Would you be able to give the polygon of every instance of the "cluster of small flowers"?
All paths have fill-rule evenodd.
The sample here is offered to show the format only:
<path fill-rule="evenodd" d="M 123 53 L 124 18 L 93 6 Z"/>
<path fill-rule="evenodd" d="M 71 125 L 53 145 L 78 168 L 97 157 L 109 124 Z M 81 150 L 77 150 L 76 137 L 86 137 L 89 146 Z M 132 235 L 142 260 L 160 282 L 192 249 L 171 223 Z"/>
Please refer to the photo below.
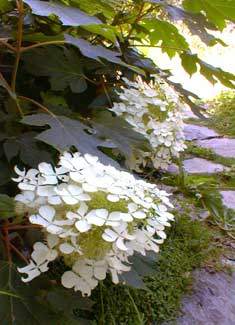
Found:
<path fill-rule="evenodd" d="M 145 152 L 141 151 L 135 154 L 135 165 L 130 167 L 138 171 L 140 165 L 145 165 L 150 159 L 155 168 L 167 169 L 172 157 L 179 157 L 179 153 L 185 149 L 183 127 L 183 120 L 182 118 L 185 107 L 181 101 L 179 95 L 165 82 L 160 78 L 155 75 L 155 82 L 150 84 L 146 84 L 139 78 L 136 82 L 132 82 L 125 78 L 123 78 L 128 88 L 123 87 L 123 91 L 119 94 L 120 102 L 115 102 L 112 109 L 118 116 L 122 116 L 129 123 L 133 126 L 134 130 L 140 133 L 149 140 L 153 150 L 150 152 Z"/>
<path fill-rule="evenodd" d="M 81 291 L 83 295 L 90 295 L 92 289 L 96 287 L 99 280 L 105 279 L 107 272 L 111 274 L 114 283 L 119 283 L 119 274 L 130 270 L 130 264 L 127 258 L 137 252 L 144 255 L 150 250 L 157 253 L 166 236 L 164 230 L 166 226 L 170 226 L 169 220 L 173 220 L 173 215 L 167 211 L 167 207 L 172 207 L 166 192 L 160 190 L 154 185 L 141 180 L 137 180 L 133 175 L 110 166 L 106 166 L 100 163 L 97 158 L 87 154 L 83 156 L 78 153 L 73 154 L 66 152 L 60 157 L 59 168 L 44 162 L 40 163 L 37 169 L 31 169 L 27 171 L 15 170 L 18 175 L 15 179 L 21 192 L 15 197 L 17 210 L 27 212 L 31 223 L 41 226 L 45 237 L 45 242 L 35 242 L 30 264 L 18 269 L 20 273 L 24 273 L 28 276 L 21 278 L 26 283 L 49 269 L 48 264 L 58 258 L 62 258 L 65 264 L 71 268 L 62 275 L 61 282 L 64 287 Z"/>

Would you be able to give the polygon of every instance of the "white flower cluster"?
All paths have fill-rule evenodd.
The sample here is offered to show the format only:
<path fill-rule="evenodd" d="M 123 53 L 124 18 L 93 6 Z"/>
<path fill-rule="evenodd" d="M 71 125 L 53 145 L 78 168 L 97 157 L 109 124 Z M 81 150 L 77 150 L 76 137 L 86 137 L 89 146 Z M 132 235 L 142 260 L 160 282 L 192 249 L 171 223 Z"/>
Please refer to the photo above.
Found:
<path fill-rule="evenodd" d="M 125 78 L 123 78 L 128 88 L 123 88 L 121 93 L 119 93 L 120 102 L 115 102 L 112 109 L 117 115 L 122 117 L 133 126 L 134 130 L 145 136 L 149 141 L 152 147 L 152 152 L 145 152 L 141 151 L 135 154 L 135 165 L 133 166 L 128 162 L 132 169 L 138 170 L 141 164 L 144 166 L 150 159 L 155 168 L 167 169 L 172 157 L 179 157 L 179 153 L 185 149 L 183 127 L 183 120 L 182 118 L 185 107 L 181 101 L 178 94 L 165 82 L 160 78 L 156 76 L 155 82 L 148 85 L 139 78 L 136 82 L 132 82 Z"/>
<path fill-rule="evenodd" d="M 83 156 L 78 153 L 72 154 L 66 152 L 60 157 L 59 168 L 44 162 L 39 164 L 38 169 L 31 169 L 27 172 L 15 169 L 18 176 L 14 181 L 19 182 L 18 186 L 21 191 L 16 197 L 17 205 L 26 207 L 31 223 L 41 226 L 45 236 L 45 242 L 35 242 L 30 264 L 22 268 L 18 268 L 19 272 L 27 274 L 22 280 L 26 282 L 47 271 L 49 263 L 59 257 L 63 259 L 64 263 L 71 269 L 63 274 L 61 280 L 64 287 L 81 291 L 83 295 L 90 295 L 92 289 L 96 287 L 99 280 L 105 279 L 107 272 L 111 274 L 114 284 L 119 282 L 119 274 L 130 270 L 130 264 L 127 258 L 137 252 L 145 255 L 146 251 L 150 250 L 157 253 L 166 236 L 164 230 L 166 226 L 170 226 L 169 220 L 173 220 L 173 215 L 167 211 L 167 207 L 172 207 L 166 192 L 160 190 L 154 185 L 141 180 L 136 180 L 133 175 L 110 166 L 106 166 L 100 163 L 97 158 L 87 154 Z"/>

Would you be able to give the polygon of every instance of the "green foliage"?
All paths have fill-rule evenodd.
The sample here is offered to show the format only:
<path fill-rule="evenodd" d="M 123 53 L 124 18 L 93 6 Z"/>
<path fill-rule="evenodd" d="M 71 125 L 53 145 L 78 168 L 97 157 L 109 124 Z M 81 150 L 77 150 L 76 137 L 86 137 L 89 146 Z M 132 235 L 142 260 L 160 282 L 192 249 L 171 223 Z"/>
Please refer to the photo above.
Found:
<path fill-rule="evenodd" d="M 160 324 L 165 321 L 170 321 L 175 319 L 180 312 L 181 300 L 185 291 L 190 291 L 190 287 L 192 282 L 192 277 L 191 273 L 193 269 L 200 266 L 213 256 L 215 258 L 220 251 L 212 247 L 211 242 L 214 234 L 199 221 L 191 221 L 189 217 L 185 216 L 179 216 L 174 226 L 169 233 L 169 237 L 163 247 L 154 265 L 155 274 L 147 276 L 144 281 L 148 291 L 129 288 L 121 285 L 117 286 L 112 285 L 107 279 L 102 287 L 102 298 L 100 295 L 100 289 L 96 290 L 92 297 L 97 302 L 94 306 L 95 310 L 102 311 L 101 306 L 102 302 L 105 312 L 103 316 L 101 312 L 96 316 L 98 320 L 97 323 L 103 318 L 103 324 L 117 324 L 119 325 L 140 324 L 136 309 L 138 310 L 139 316 L 143 318 L 142 324 Z"/>
<path fill-rule="evenodd" d="M 134 80 L 140 74 L 145 82 L 151 82 L 151 74 L 159 74 L 180 93 L 185 102 L 200 116 L 199 107 L 190 99 L 197 96 L 169 80 L 170 73 L 160 70 L 154 62 L 140 54 L 136 48 L 147 45 L 159 47 L 171 57 L 180 53 L 183 67 L 191 75 L 198 70 L 212 83 L 219 81 L 234 89 L 234 75 L 203 62 L 196 54 L 191 53 L 188 43 L 177 27 L 174 21 L 183 20 L 194 34 L 199 35 L 204 42 L 211 45 L 218 42 L 207 30 L 224 28 L 227 20 L 234 20 L 235 12 L 233 2 L 216 0 L 212 5 L 207 1 L 184 0 L 184 9 L 176 4 L 170 5 L 158 0 L 131 0 L 127 1 L 107 0 L 62 0 L 57 2 L 33 0 L 14 1 L 0 0 L 1 19 L 0 42 L 1 63 L 0 68 L 0 144 L 0 192 L 10 194 L 0 194 L 0 323 L 4 325 L 13 324 L 57 324 L 89 324 L 95 319 L 107 324 L 139 324 L 142 320 L 157 323 L 174 318 L 179 307 L 181 296 L 192 280 L 188 273 L 200 264 L 206 256 L 210 235 L 198 222 L 190 222 L 186 217 L 179 218 L 176 226 L 170 232 L 170 237 L 156 263 L 148 255 L 146 259 L 139 256 L 133 258 L 134 268 L 122 280 L 136 287 L 148 287 L 147 291 L 130 289 L 125 286 L 115 287 L 108 282 L 92 296 L 95 304 L 92 310 L 92 302 L 71 291 L 66 290 L 57 285 L 58 275 L 55 264 L 50 280 L 42 279 L 29 285 L 21 283 L 16 267 L 30 255 L 33 243 L 40 233 L 34 229 L 36 233 L 26 231 L 27 219 L 15 219 L 12 198 L 17 192 L 10 181 L 14 164 L 34 166 L 43 161 L 56 160 L 60 151 L 75 148 L 81 152 L 96 155 L 105 163 L 118 165 L 109 151 L 114 148 L 120 153 L 122 161 L 132 158 L 137 150 L 150 150 L 149 143 L 121 119 L 104 112 L 111 107 L 116 92 L 122 85 L 121 76 Z M 201 193 L 205 180 L 198 183 L 190 180 L 185 188 L 192 192 L 196 189 Z M 232 175 L 223 175 L 223 182 L 232 183 Z M 231 224 L 230 215 L 224 224 L 220 219 L 222 228 Z M 142 278 L 153 270 L 157 273 L 146 278 L 144 283 Z M 6 228 L 9 224 L 14 226 L 13 231 Z M 62 265 L 57 265 L 61 272 Z"/>
<path fill-rule="evenodd" d="M 207 101 L 207 106 L 209 106 L 207 109 L 209 113 L 208 125 L 212 127 L 222 135 L 235 136 L 235 93 L 233 92 L 223 92 L 213 100 L 208 102 Z"/>
<path fill-rule="evenodd" d="M 208 20 L 216 26 L 221 30 L 223 30 L 226 26 L 226 20 L 230 20 L 233 22 L 235 18 L 235 5 L 233 1 L 227 0 L 215 0 L 212 2 L 209 0 L 184 0 L 183 5 L 185 9 L 191 12 L 195 13 L 199 13 L 204 12 Z"/>
<path fill-rule="evenodd" d="M 7 195 L 3 194 L 0 194 L 0 220 L 6 219 L 14 217 L 15 213 L 15 204 L 14 200 Z"/>

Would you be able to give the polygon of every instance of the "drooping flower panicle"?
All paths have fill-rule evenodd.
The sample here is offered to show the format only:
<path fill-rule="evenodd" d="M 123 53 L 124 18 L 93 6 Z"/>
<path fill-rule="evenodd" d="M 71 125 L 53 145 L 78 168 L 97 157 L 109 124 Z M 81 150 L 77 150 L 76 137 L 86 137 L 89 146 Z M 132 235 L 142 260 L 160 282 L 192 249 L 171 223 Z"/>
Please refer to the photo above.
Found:
<path fill-rule="evenodd" d="M 169 220 L 173 220 L 173 215 L 167 211 L 167 207 L 172 207 L 167 193 L 158 189 L 156 185 L 148 183 L 142 180 L 137 180 L 133 175 L 110 166 L 106 166 L 100 163 L 97 158 L 87 154 L 83 156 L 78 153 L 71 154 L 66 152 L 60 157 L 59 168 L 46 163 L 39 164 L 38 169 L 32 169 L 26 172 L 16 168 L 18 186 L 21 191 L 16 197 L 18 208 L 23 205 L 23 210 L 28 213 L 30 222 L 41 226 L 45 236 L 45 242 L 35 242 L 30 264 L 18 270 L 28 276 L 21 279 L 26 282 L 31 280 L 42 273 L 48 271 L 48 264 L 58 258 L 62 258 L 65 264 L 72 269 L 63 274 L 61 280 L 63 286 L 81 291 L 85 295 L 90 295 L 92 289 L 96 287 L 99 280 L 105 279 L 107 273 L 111 274 L 114 283 L 119 283 L 119 275 L 123 272 L 129 271 L 131 267 L 127 258 L 137 252 L 144 254 L 150 250 L 157 253 L 160 245 L 166 237 L 164 230 L 166 226 L 170 226 Z"/>
<path fill-rule="evenodd" d="M 132 125 L 135 131 L 141 134 L 149 140 L 152 148 L 152 152 L 142 151 L 135 152 L 135 164 L 131 161 L 128 162 L 130 167 L 135 170 L 139 169 L 141 165 L 146 165 L 148 161 L 152 161 L 153 166 L 158 169 L 166 169 L 171 162 L 171 157 L 179 157 L 179 153 L 185 149 L 183 127 L 183 114 L 185 106 L 180 99 L 180 96 L 164 81 L 159 77 L 155 76 L 155 81 L 150 84 L 146 84 L 139 78 L 136 82 L 132 82 L 125 78 L 123 78 L 126 85 L 119 94 L 120 102 L 113 103 L 112 111 L 123 118 Z"/>

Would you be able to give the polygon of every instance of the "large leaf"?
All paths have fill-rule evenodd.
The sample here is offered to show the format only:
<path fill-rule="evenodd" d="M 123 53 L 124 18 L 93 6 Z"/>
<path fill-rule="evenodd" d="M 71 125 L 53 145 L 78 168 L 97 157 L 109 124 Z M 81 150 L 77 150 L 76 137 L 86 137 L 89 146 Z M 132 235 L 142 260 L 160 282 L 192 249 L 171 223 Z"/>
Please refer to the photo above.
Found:
<path fill-rule="evenodd" d="M 121 53 L 116 52 L 108 49 L 100 45 L 93 45 L 89 42 L 83 39 L 73 37 L 73 36 L 66 34 L 65 35 L 65 41 L 77 47 L 85 57 L 86 57 L 102 62 L 101 59 L 106 60 L 113 63 L 129 68 L 140 74 L 144 74 L 143 70 L 133 66 L 131 66 L 127 64 L 120 59 Z"/>
<path fill-rule="evenodd" d="M 36 167 L 42 160 L 46 162 L 51 162 L 51 157 L 48 151 L 45 150 L 39 147 L 37 142 L 35 138 L 37 134 L 36 132 L 27 132 L 17 136 L 8 138 L 4 143 L 3 146 L 8 161 L 10 161 L 19 154 L 20 156 L 21 161 L 28 165 L 32 167 Z"/>
<path fill-rule="evenodd" d="M 74 7 L 69 6 L 64 6 L 57 3 L 48 2 L 36 0 L 24 0 L 24 2 L 28 4 L 31 8 L 33 13 L 40 16 L 48 16 L 52 14 L 55 14 L 59 18 L 63 25 L 72 26 L 88 25 L 95 24 L 101 24 L 102 22 L 96 17 L 91 16 L 78 9 Z"/>
<path fill-rule="evenodd" d="M 157 273 L 156 264 L 157 255 L 152 252 L 148 252 L 147 251 L 146 256 L 142 256 L 142 255 L 138 253 L 134 255 L 129 259 L 132 264 L 132 267 L 130 271 L 122 273 L 121 278 L 124 283 L 132 287 L 139 289 L 143 289 L 148 290 L 143 281 L 144 277 L 148 275 L 153 275 Z"/>
<path fill-rule="evenodd" d="M 50 310 L 46 306 L 39 303 L 38 295 L 37 297 L 38 292 L 33 285 L 29 285 L 22 282 L 18 273 L 15 266 L 11 263 L 1 261 L 0 264 L 0 321 L 1 325 L 23 325 L 21 324 L 29 325 L 33 324 L 35 325 L 39 325 L 43 324 L 48 325 L 62 325 L 66 321 L 63 317 L 57 316 Z M 70 324 L 69 322 L 65 324 Z"/>
<path fill-rule="evenodd" d="M 229 20 L 233 22 L 235 21 L 235 1 L 233 0 L 212 0 L 214 1 L 208 0 L 185 0 L 183 3 L 184 8 L 189 11 L 195 13 L 201 13 L 205 14 L 208 20 L 215 25 L 221 30 L 223 30 L 226 26 L 226 20 Z"/>
<path fill-rule="evenodd" d="M 0 220 L 6 219 L 12 217 L 14 217 L 15 213 L 15 203 L 13 198 L 9 197 L 9 196 L 4 194 L 0 194 Z"/>
<path fill-rule="evenodd" d="M 99 139 L 97 135 L 89 127 L 77 120 L 72 119 L 62 116 L 53 117 L 49 115 L 43 114 L 33 114 L 35 115 L 26 116 L 22 119 L 22 123 L 29 125 L 40 126 L 44 126 L 48 125 L 50 128 L 42 132 L 35 138 L 52 146 L 56 149 L 62 152 L 69 149 L 73 146 L 77 148 L 82 154 L 88 153 L 95 156 L 98 156 L 103 163 L 108 164 L 112 164 L 117 166 L 113 160 L 109 158 L 100 151 L 97 147 L 113 147 L 113 143 Z"/>
<path fill-rule="evenodd" d="M 235 88 L 235 75 L 221 69 L 222 68 L 215 67 L 200 59 L 197 55 L 198 54 L 193 54 L 189 52 L 184 52 L 181 56 L 182 64 L 184 68 L 190 75 L 195 72 L 197 71 L 197 66 L 201 67 L 200 68 L 200 72 L 207 80 L 213 84 L 214 84 L 219 81 L 220 82 L 227 87 L 231 88 Z"/>
<path fill-rule="evenodd" d="M 48 47 L 36 49 L 32 51 L 27 52 L 23 55 L 23 59 L 25 63 L 26 70 L 34 75 L 39 76 L 49 76 L 52 90 L 59 91 L 64 89 L 69 86 L 73 92 L 78 93 L 85 91 L 87 86 L 86 82 L 84 78 L 83 70 L 81 62 L 78 56 L 72 49 L 63 49 L 58 47 L 52 46 L 48 46 Z"/>
<path fill-rule="evenodd" d="M 188 43 L 187 42 L 184 37 L 180 34 L 177 28 L 172 24 L 166 21 L 158 19 L 144 19 L 142 22 L 142 26 L 148 30 L 148 36 L 150 43 L 150 45 L 154 45 L 152 46 L 158 45 L 162 47 L 162 51 L 167 53 L 169 57 L 173 57 L 179 50 L 185 50 L 189 49 Z"/>
<path fill-rule="evenodd" d="M 133 155 L 133 151 L 142 149 L 143 150 L 152 150 L 147 140 L 141 135 L 133 130 L 131 125 L 121 118 L 112 116 L 112 114 L 108 112 L 102 112 L 95 117 L 92 121 L 92 125 L 98 130 L 101 136 L 104 136 L 112 141 L 123 154 L 127 157 Z"/>
<path fill-rule="evenodd" d="M 167 13 L 170 20 L 174 22 L 177 21 L 183 21 L 184 24 L 186 24 L 192 34 L 192 35 L 196 35 L 207 45 L 213 45 L 217 43 L 218 42 L 224 45 L 226 45 L 222 40 L 215 38 L 212 34 L 208 33 L 208 29 L 211 30 L 216 30 L 215 26 L 211 23 L 207 21 L 206 17 L 202 14 L 201 13 L 195 14 L 197 13 L 191 13 L 186 11 L 182 8 L 176 6 L 168 5 L 162 2 L 163 7 Z"/>

